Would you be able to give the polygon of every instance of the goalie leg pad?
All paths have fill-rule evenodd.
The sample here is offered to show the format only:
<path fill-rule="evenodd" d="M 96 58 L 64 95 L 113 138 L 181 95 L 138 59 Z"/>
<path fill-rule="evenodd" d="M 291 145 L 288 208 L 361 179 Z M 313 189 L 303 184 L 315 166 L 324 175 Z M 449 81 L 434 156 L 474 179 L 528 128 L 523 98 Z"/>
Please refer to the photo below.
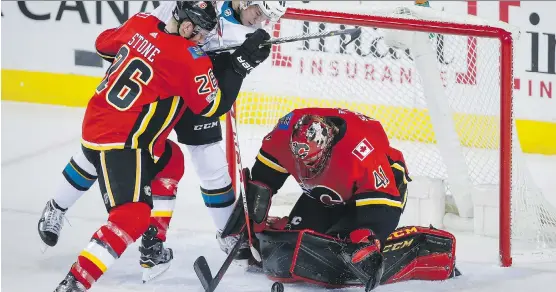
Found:
<path fill-rule="evenodd" d="M 282 282 L 291 282 L 300 281 L 307 282 L 328 288 L 340 288 L 362 284 L 337 256 L 328 247 L 330 243 L 337 244 L 338 239 L 306 229 L 301 231 L 293 230 L 268 230 L 257 234 L 260 243 L 263 271 L 271 280 Z"/>
<path fill-rule="evenodd" d="M 336 244 L 340 241 L 335 238 L 309 230 L 276 230 L 268 229 L 256 235 L 260 243 L 260 248 L 264 273 L 272 280 L 282 282 L 290 282 L 299 281 L 308 282 L 329 288 L 337 288 L 353 286 L 362 286 L 361 282 L 330 248 L 331 243 Z M 455 237 L 448 232 L 431 228 L 411 226 L 396 229 L 386 241 L 383 253 L 384 270 L 380 280 L 380 285 L 414 279 L 425 280 L 444 280 L 460 274 L 455 267 Z"/>
<path fill-rule="evenodd" d="M 385 244 L 383 251 L 385 259 L 385 270 L 381 280 L 381 284 L 386 284 L 415 279 L 418 280 L 444 280 L 450 278 L 459 273 L 455 267 L 455 238 L 451 233 L 433 228 L 414 226 L 408 226 L 396 229 L 388 238 Z"/>

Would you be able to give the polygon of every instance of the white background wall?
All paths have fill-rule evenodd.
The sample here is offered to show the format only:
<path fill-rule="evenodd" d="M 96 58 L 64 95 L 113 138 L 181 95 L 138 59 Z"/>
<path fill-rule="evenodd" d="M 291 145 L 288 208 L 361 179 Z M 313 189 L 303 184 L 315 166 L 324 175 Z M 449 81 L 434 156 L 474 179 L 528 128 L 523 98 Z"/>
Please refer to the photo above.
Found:
<path fill-rule="evenodd" d="M 94 51 L 94 40 L 102 30 L 120 25 L 114 9 L 121 14 L 127 9 L 128 16 L 142 10 L 151 11 L 154 7 L 153 1 L 105 1 L 101 2 L 85 1 L 49 1 L 13 2 L 2 2 L 2 68 L 102 76 L 106 69 L 74 65 L 74 49 Z M 478 16 L 493 20 L 508 18 L 510 24 L 517 26 L 522 30 L 521 39 L 517 42 L 514 61 L 514 77 L 520 80 L 520 89 L 515 91 L 517 97 L 516 104 L 516 116 L 523 118 L 556 122 L 556 72 L 544 73 L 531 72 L 532 53 L 538 51 L 538 71 L 547 72 L 551 64 L 554 68 L 556 40 L 556 19 L 553 14 L 556 9 L 556 1 L 507 1 L 511 5 L 507 16 L 501 15 L 500 2 L 494 1 L 478 1 L 476 10 Z M 373 7 L 384 6 L 387 2 L 357 1 L 342 2 L 312 1 L 305 3 L 292 1 L 293 6 L 301 8 L 321 9 L 364 13 Z M 435 1 L 430 4 L 435 9 L 462 14 L 468 14 L 468 3 L 464 1 Z M 532 45 L 532 34 L 538 34 L 538 45 Z M 392 1 L 387 4 L 395 3 L 409 4 L 406 1 Z M 531 24 L 532 19 L 536 25 Z"/>

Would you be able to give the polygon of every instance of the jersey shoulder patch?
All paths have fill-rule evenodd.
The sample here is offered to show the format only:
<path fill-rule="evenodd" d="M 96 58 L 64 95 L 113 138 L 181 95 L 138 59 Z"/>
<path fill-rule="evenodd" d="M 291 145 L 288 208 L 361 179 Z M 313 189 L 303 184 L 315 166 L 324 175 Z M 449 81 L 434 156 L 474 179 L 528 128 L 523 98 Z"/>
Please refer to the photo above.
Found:
<path fill-rule="evenodd" d="M 202 57 L 207 56 L 206 54 L 200 47 L 196 46 L 192 46 L 187 49 L 191 55 L 193 59 L 197 59 Z"/>
<path fill-rule="evenodd" d="M 352 154 L 356 157 L 361 161 L 362 161 L 375 150 L 372 144 L 365 138 L 363 138 L 355 147 L 352 151 Z"/>
<path fill-rule="evenodd" d="M 291 112 L 279 119 L 277 126 L 277 128 L 281 130 L 285 130 L 289 129 L 290 124 L 293 116 L 293 112 Z"/>

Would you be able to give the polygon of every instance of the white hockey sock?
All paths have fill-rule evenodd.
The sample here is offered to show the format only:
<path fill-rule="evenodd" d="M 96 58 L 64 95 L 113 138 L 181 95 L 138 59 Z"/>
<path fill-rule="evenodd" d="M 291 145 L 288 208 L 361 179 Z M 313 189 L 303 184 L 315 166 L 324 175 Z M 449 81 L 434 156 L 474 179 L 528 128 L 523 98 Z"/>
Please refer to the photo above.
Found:
<path fill-rule="evenodd" d="M 187 145 L 191 155 L 192 162 L 200 179 L 201 191 L 204 202 L 207 207 L 217 229 L 223 229 L 227 221 L 233 210 L 234 203 L 236 199 L 231 182 L 231 178 L 228 172 L 228 165 L 226 159 L 225 153 L 219 142 L 206 145 L 195 146 Z"/>
<path fill-rule="evenodd" d="M 53 198 L 56 203 L 60 208 L 67 209 L 71 207 L 86 191 L 81 191 L 72 186 L 68 181 L 64 179 L 64 181 L 60 184 L 56 193 Z"/>
<path fill-rule="evenodd" d="M 63 178 L 61 178 L 57 191 L 53 198 L 58 206 L 64 209 L 70 208 L 83 194 L 86 191 L 92 186 L 97 179 L 96 171 L 93 165 L 87 160 L 82 151 L 80 151 L 72 157 L 64 169 L 62 173 Z"/>
<path fill-rule="evenodd" d="M 210 213 L 215 225 L 218 230 L 223 230 L 226 224 L 228 219 L 233 211 L 234 206 L 233 204 L 231 205 L 226 207 L 220 208 L 208 208 L 209 212 Z"/>

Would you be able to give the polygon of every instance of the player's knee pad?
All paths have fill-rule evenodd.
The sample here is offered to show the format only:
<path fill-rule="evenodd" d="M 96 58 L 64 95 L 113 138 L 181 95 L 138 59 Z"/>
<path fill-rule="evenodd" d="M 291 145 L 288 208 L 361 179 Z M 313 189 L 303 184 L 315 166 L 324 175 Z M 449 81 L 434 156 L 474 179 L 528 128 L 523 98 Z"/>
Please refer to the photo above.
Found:
<path fill-rule="evenodd" d="M 70 184 L 76 189 L 80 191 L 86 191 L 93 185 L 97 178 L 97 173 L 95 167 L 86 157 L 82 149 L 72 157 L 62 172 L 63 175 L 69 184 Z"/>

